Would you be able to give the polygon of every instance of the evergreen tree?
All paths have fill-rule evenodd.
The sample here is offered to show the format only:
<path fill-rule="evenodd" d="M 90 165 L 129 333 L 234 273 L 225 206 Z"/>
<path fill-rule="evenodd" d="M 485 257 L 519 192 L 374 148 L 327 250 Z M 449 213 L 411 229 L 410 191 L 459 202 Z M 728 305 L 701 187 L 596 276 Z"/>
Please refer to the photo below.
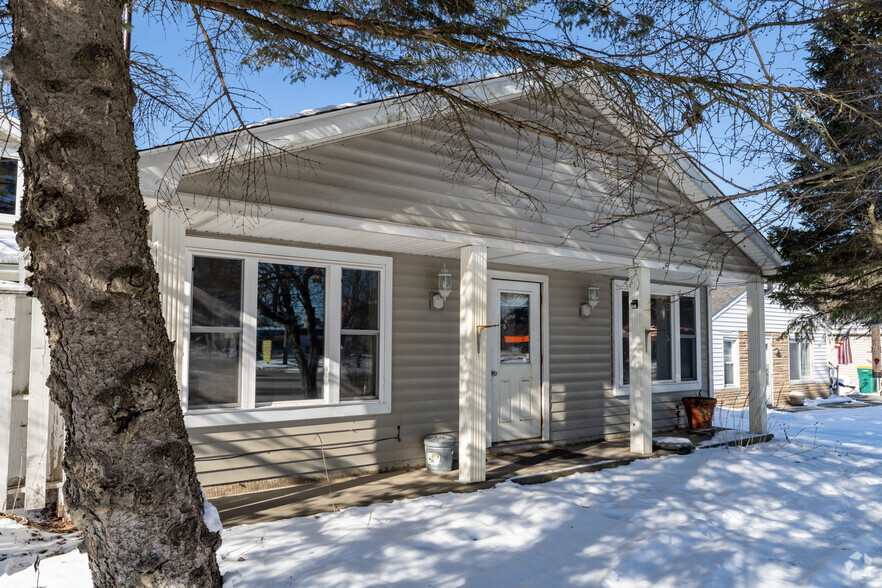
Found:
<path fill-rule="evenodd" d="M 818 95 L 801 103 L 801 108 L 794 109 L 792 129 L 812 151 L 791 159 L 793 185 L 783 193 L 795 211 L 799 227 L 775 227 L 770 238 L 789 262 L 772 280 L 782 286 L 771 296 L 786 307 L 812 309 L 812 313 L 793 326 L 798 330 L 810 330 L 820 323 L 839 324 L 851 322 L 882 322 L 882 193 L 877 165 L 882 155 L 882 55 L 882 2 L 840 7 L 830 20 L 817 24 L 809 48 L 809 75 L 817 83 Z"/>

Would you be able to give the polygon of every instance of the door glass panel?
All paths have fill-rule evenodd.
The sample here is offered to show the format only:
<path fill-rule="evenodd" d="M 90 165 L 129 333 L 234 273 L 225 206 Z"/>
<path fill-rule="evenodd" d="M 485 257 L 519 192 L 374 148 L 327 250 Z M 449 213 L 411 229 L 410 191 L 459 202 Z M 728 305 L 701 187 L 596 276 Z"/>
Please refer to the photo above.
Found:
<path fill-rule="evenodd" d="M 500 296 L 500 363 L 530 363 L 530 296 L 526 294 L 502 292 Z"/>
<path fill-rule="evenodd" d="M 317 399 L 323 397 L 325 343 L 324 339 L 326 274 L 325 268 L 268 263 L 258 265 L 256 403 Z"/>

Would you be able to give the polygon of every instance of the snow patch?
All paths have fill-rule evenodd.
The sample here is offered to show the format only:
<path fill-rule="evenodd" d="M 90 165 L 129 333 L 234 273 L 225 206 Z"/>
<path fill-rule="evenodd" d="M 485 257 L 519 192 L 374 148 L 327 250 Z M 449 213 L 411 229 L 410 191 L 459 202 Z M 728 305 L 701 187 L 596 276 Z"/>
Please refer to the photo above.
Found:
<path fill-rule="evenodd" d="M 223 528 L 219 513 L 217 509 L 208 499 L 204 489 L 201 489 L 203 500 L 203 519 L 205 524 L 209 531 L 219 533 L 223 533 Z"/>

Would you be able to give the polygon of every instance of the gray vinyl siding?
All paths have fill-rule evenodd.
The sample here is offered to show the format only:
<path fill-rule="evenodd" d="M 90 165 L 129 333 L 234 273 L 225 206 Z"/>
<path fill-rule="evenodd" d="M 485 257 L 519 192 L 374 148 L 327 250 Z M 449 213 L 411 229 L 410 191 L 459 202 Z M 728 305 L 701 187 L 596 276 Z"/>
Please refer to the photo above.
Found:
<path fill-rule="evenodd" d="M 277 163 L 265 166 L 266 180 L 258 187 L 242 188 L 229 178 L 222 182 L 206 175 L 185 177 L 178 188 L 182 193 L 214 194 L 217 189 L 226 192 L 220 197 L 243 198 L 250 189 L 275 208 L 287 208 L 514 241 L 600 253 L 626 255 L 672 264 L 685 263 L 754 273 L 756 266 L 703 214 L 677 216 L 676 227 L 664 212 L 642 214 L 649 211 L 686 210 L 689 202 L 668 179 L 651 169 L 633 185 L 620 178 L 631 178 L 629 169 L 601 171 L 600 166 L 585 175 L 579 172 L 565 154 L 550 146 L 539 156 L 529 153 L 511 132 L 502 132 L 489 123 L 478 131 L 503 177 L 535 199 L 535 207 L 511 194 L 495 195 L 492 182 L 462 172 L 464 164 L 450 157 L 429 128 L 386 130 L 309 149 L 299 159 L 289 158 L 285 166 Z M 598 141 L 608 134 L 610 144 L 621 140 L 606 124 L 597 125 Z M 611 218 L 620 218 L 607 226 L 592 226 L 596 222 Z"/>

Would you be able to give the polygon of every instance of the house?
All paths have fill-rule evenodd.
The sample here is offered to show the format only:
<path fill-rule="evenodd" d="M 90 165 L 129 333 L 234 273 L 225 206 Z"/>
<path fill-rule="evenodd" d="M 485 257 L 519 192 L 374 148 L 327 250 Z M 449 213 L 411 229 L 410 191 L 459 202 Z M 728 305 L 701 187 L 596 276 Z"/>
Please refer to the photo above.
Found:
<path fill-rule="evenodd" d="M 799 339 L 787 334 L 789 323 L 799 315 L 799 311 L 787 310 L 770 299 L 765 299 L 765 340 L 763 354 L 766 373 L 764 401 L 770 406 L 786 406 L 791 392 L 802 392 L 805 398 L 828 397 L 830 385 L 830 364 L 828 360 L 828 336 L 826 331 L 818 331 L 812 339 Z M 748 401 L 747 332 L 747 305 L 745 289 L 738 287 L 716 289 L 714 297 L 713 322 L 713 352 L 714 362 L 713 379 L 714 395 L 721 406 L 744 407 Z"/>
<path fill-rule="evenodd" d="M 256 489 L 331 473 L 367 472 L 423 464 L 425 436 L 445 432 L 457 437 L 460 482 L 483 481 L 487 447 L 630 437 L 632 452 L 651 453 L 653 432 L 683 427 L 678 406 L 683 395 L 710 394 L 714 351 L 709 334 L 714 285 L 746 286 L 753 319 L 747 330 L 751 349 L 763 344 L 762 279 L 782 263 L 773 249 L 729 202 L 701 211 L 695 204 L 722 195 L 684 156 L 656 145 L 645 149 L 653 167 L 636 182 L 578 166 L 565 148 L 548 141 L 529 152 L 510 129 L 477 117 L 466 123 L 500 177 L 458 172 L 465 163 L 445 148 L 459 136 L 438 134 L 438 113 L 405 96 L 308 112 L 251 126 L 246 131 L 144 150 L 141 154 L 141 189 L 151 216 L 150 228 L 168 331 L 175 346 L 182 404 L 201 482 L 214 494 Z M 617 119 L 608 99 L 586 85 L 560 87 L 579 111 L 569 113 L 612 146 L 634 141 L 636 131 Z M 547 107 L 515 79 L 501 76 L 460 86 L 461 92 L 515 112 L 543 116 Z M 751 430 L 765 432 L 765 408 L 757 392 L 751 402 Z M 613 225 L 581 230 L 605 214 L 627 212 L 636 214 Z M 658 208 L 683 214 L 680 222 L 660 231 Z M 762 389 L 760 361 L 752 360 L 751 389 Z M 255 140 L 285 149 L 271 157 L 254 148 Z M 531 206 L 506 201 L 514 194 L 529 194 Z M 566 119 L 544 116 L 550 125 Z"/>

